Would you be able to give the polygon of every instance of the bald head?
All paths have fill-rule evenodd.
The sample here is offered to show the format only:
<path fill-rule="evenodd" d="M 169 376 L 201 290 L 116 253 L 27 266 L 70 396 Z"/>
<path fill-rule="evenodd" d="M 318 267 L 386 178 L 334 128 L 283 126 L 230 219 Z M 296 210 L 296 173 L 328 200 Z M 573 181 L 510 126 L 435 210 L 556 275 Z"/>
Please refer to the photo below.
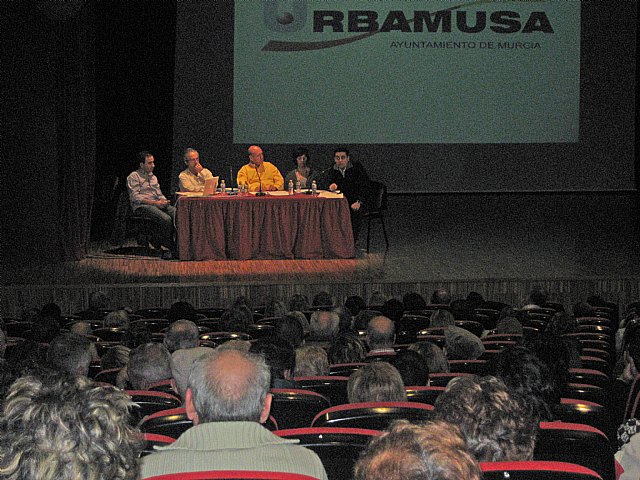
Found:
<path fill-rule="evenodd" d="M 367 341 L 371 350 L 393 347 L 392 346 L 395 340 L 395 326 L 392 320 L 383 316 L 376 316 L 370 320 L 367 326 Z"/>
<path fill-rule="evenodd" d="M 331 341 L 338 334 L 340 319 L 338 313 L 331 311 L 316 311 L 312 313 L 310 321 L 310 331 L 311 339 L 317 341 Z"/>
<path fill-rule="evenodd" d="M 250 163 L 254 165 L 256 168 L 261 166 L 264 160 L 264 157 L 262 149 L 259 146 L 253 145 L 248 148 L 249 159 Z"/>
<path fill-rule="evenodd" d="M 189 376 L 186 400 L 187 412 L 195 424 L 219 421 L 252 421 L 263 422 L 268 416 L 271 401 L 268 392 L 270 384 L 270 370 L 261 356 L 235 350 L 215 350 L 195 361 Z"/>

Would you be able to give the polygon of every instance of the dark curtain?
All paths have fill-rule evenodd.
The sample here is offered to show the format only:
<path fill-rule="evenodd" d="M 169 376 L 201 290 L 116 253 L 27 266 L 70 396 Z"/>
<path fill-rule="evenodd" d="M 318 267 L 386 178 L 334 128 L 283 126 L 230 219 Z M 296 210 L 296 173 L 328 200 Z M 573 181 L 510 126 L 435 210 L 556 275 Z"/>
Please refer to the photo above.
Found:
<path fill-rule="evenodd" d="M 58 168 L 59 240 L 62 260 L 78 260 L 84 257 L 89 240 L 91 213 L 93 198 L 96 149 L 95 93 L 95 24 L 94 19 L 95 5 L 92 0 L 76 2 L 78 9 L 74 12 L 67 12 L 54 26 L 56 65 L 55 79 L 56 101 L 56 135 Z M 55 8 L 56 1 L 42 8 Z"/>

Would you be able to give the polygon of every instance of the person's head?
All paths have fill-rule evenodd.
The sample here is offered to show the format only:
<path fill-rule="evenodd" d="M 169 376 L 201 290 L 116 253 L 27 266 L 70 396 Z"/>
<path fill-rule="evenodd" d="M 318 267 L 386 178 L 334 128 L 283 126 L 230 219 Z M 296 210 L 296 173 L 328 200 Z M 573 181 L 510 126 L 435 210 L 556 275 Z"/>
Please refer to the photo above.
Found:
<path fill-rule="evenodd" d="M 328 354 L 330 364 L 354 363 L 361 362 L 365 359 L 367 350 L 364 342 L 354 335 L 348 334 L 341 334 L 333 340 L 329 348 Z"/>
<path fill-rule="evenodd" d="M 71 333 L 62 333 L 55 338 L 49 345 L 46 356 L 48 366 L 53 369 L 73 375 L 88 375 L 89 367 L 92 355 L 91 348 L 91 342 L 85 337 Z"/>
<path fill-rule="evenodd" d="M 247 327 L 252 323 L 251 312 L 245 307 L 238 307 L 225 311 L 221 316 L 220 320 L 223 327 L 226 331 L 239 332 L 246 331 Z"/>
<path fill-rule="evenodd" d="M 258 339 L 252 344 L 249 351 L 252 353 L 261 354 L 265 359 L 271 370 L 271 379 L 272 381 L 292 378 L 295 367 L 295 351 L 292 345 L 286 340 L 276 337 Z"/>
<path fill-rule="evenodd" d="M 104 327 L 117 327 L 127 329 L 130 327 L 130 321 L 128 312 L 125 310 L 117 310 L 108 313 L 104 318 L 103 323 Z"/>
<path fill-rule="evenodd" d="M 348 297 L 345 301 L 344 306 L 350 311 L 351 315 L 355 317 L 361 311 L 366 309 L 366 303 L 361 296 L 354 295 Z"/>
<path fill-rule="evenodd" d="M 152 334 L 149 328 L 145 323 L 141 322 L 142 323 L 133 323 L 128 330 L 125 331 L 121 343 L 128 348 L 132 349 L 145 344 L 150 343 L 154 340 Z"/>
<path fill-rule="evenodd" d="M 328 310 L 332 309 L 334 305 L 334 298 L 330 293 L 325 291 L 321 291 L 314 296 L 312 300 L 312 306 L 317 307 L 323 307 Z"/>
<path fill-rule="evenodd" d="M 347 390 L 349 403 L 374 402 L 395 402 L 407 400 L 405 388 L 402 378 L 397 369 L 387 362 L 372 362 L 361 367 L 350 375 L 347 385 Z"/>
<path fill-rule="evenodd" d="M 393 321 L 396 322 L 400 321 L 404 313 L 405 309 L 404 305 L 401 301 L 394 298 L 391 298 L 384 303 L 382 307 L 382 314 Z"/>
<path fill-rule="evenodd" d="M 198 320 L 198 315 L 195 309 L 192 304 L 186 301 L 177 301 L 172 304 L 167 314 L 167 319 L 172 322 L 182 319 L 194 321 Z"/>
<path fill-rule="evenodd" d="M 420 341 L 412 344 L 407 348 L 410 350 L 415 351 L 420 354 L 426 363 L 430 373 L 449 373 L 449 364 L 445 355 L 441 348 L 432 342 L 426 341 Z"/>
<path fill-rule="evenodd" d="M 322 376 L 329 375 L 329 367 L 328 356 L 326 350 L 318 346 L 309 345 L 300 347 L 295 350 L 295 377 L 314 376 Z"/>
<path fill-rule="evenodd" d="M 440 421 L 430 421 L 419 425 L 413 424 L 406 420 L 400 420 L 395 422 L 384 432 L 369 443 L 354 466 L 354 480 L 481 480 L 482 474 L 478 463 L 468 450 L 463 437 L 456 426 Z"/>
<path fill-rule="evenodd" d="M 470 376 L 454 378 L 450 381 L 445 391 L 438 396 L 435 403 L 435 418 L 448 422 L 459 427 L 472 454 L 480 461 L 523 461 L 532 460 L 537 431 L 538 419 L 530 414 L 529 410 L 521 398 L 511 395 L 507 386 L 500 380 L 494 377 L 485 377 Z"/>
<path fill-rule="evenodd" d="M 311 165 L 310 157 L 308 149 L 303 147 L 299 147 L 294 149 L 292 153 L 292 159 L 295 166 L 299 169 L 305 168 L 309 168 Z"/>
<path fill-rule="evenodd" d="M 595 312 L 594 308 L 591 304 L 584 302 L 578 302 L 573 308 L 574 317 L 577 318 L 594 316 Z"/>
<path fill-rule="evenodd" d="M 370 320 L 367 326 L 367 340 L 370 350 L 373 350 L 392 347 L 395 341 L 395 326 L 392 320 L 384 316 L 376 316 Z"/>
<path fill-rule="evenodd" d="M 429 370 L 427 364 L 422 356 L 414 350 L 405 349 L 398 352 L 396 356 L 390 361 L 399 372 L 405 386 L 423 386 L 428 385 L 429 379 Z"/>
<path fill-rule="evenodd" d="M 433 312 L 430 317 L 429 327 L 442 327 L 444 328 L 455 325 L 455 318 L 448 310 L 438 309 Z"/>
<path fill-rule="evenodd" d="M 479 358 L 484 353 L 485 348 L 480 339 L 470 332 L 462 328 L 454 326 L 450 326 L 444 329 L 445 339 L 445 348 L 444 350 L 448 360 L 474 360 Z"/>
<path fill-rule="evenodd" d="M 128 409 L 133 405 L 128 395 L 114 388 L 100 387 L 85 377 L 50 374 L 42 377 L 26 376 L 18 379 L 9 389 L 0 421 L 0 468 L 3 478 L 43 480 L 54 479 L 62 480 L 116 478 L 121 479 L 137 479 L 139 474 L 138 459 L 141 448 L 137 434 L 128 422 Z"/>
<path fill-rule="evenodd" d="M 402 302 L 406 311 L 417 311 L 422 310 L 426 308 L 426 302 L 423 296 L 416 292 L 406 293 L 403 297 Z"/>
<path fill-rule="evenodd" d="M 446 305 L 450 304 L 452 299 L 450 294 L 448 290 L 444 288 L 437 288 L 433 293 L 429 302 L 434 305 Z"/>
<path fill-rule="evenodd" d="M 127 365 L 129 361 L 129 357 L 130 349 L 122 345 L 115 345 L 107 350 L 101 357 L 100 362 L 103 370 L 115 368 L 121 368 Z"/>
<path fill-rule="evenodd" d="M 283 301 L 277 298 L 272 297 L 268 301 L 265 307 L 264 317 L 281 317 L 287 313 L 287 308 Z"/>
<path fill-rule="evenodd" d="M 264 155 L 262 150 L 259 146 L 253 145 L 248 148 L 248 156 L 250 164 L 256 168 L 258 168 L 263 164 L 264 160 Z"/>
<path fill-rule="evenodd" d="M 139 168 L 148 174 L 152 173 L 154 169 L 155 165 L 155 160 L 152 154 L 147 151 L 142 151 L 138 153 Z"/>
<path fill-rule="evenodd" d="M 199 153 L 195 149 L 191 148 L 186 148 L 183 153 L 183 160 L 186 166 L 193 174 L 197 174 L 197 169 L 200 164 Z"/>
<path fill-rule="evenodd" d="M 92 328 L 90 323 L 86 321 L 78 321 L 74 323 L 69 327 L 70 332 L 82 336 L 87 336 L 92 335 Z"/>
<path fill-rule="evenodd" d="M 354 317 L 353 324 L 353 330 L 366 330 L 368 324 L 370 320 L 377 316 L 381 316 L 381 312 L 376 310 L 371 310 L 365 309 L 367 310 L 362 310 Z"/>
<path fill-rule="evenodd" d="M 215 350 L 209 355 L 203 356 L 194 362 L 188 378 L 185 404 L 188 417 L 197 425 L 201 423 L 232 421 L 252 421 L 262 423 L 268 418 L 271 404 L 271 396 L 268 392 L 270 387 L 270 369 L 262 356 L 235 350 Z"/>
<path fill-rule="evenodd" d="M 350 160 L 350 155 L 348 149 L 343 147 L 339 147 L 334 150 L 334 161 L 336 166 L 341 169 L 345 169 L 348 165 Z"/>
<path fill-rule="evenodd" d="M 535 286 L 531 291 L 529 295 L 529 302 L 534 305 L 542 307 L 546 304 L 548 297 L 548 293 L 543 287 L 539 286 Z"/>
<path fill-rule="evenodd" d="M 90 292 L 88 299 L 88 306 L 90 310 L 100 310 L 108 308 L 110 303 L 109 298 L 104 292 L 100 291 Z"/>
<path fill-rule="evenodd" d="M 172 378 L 169 353 L 163 345 L 158 343 L 148 343 L 131 350 L 127 367 L 129 378 L 129 382 L 133 389 L 138 390 L 148 390 L 151 385 L 158 382 Z"/>
<path fill-rule="evenodd" d="M 571 333 L 575 333 L 577 330 L 577 322 L 575 318 L 568 314 L 564 312 L 559 312 L 554 314 L 547 324 L 545 331 L 545 333 L 558 336 Z"/>
<path fill-rule="evenodd" d="M 490 368 L 494 375 L 502 380 L 512 394 L 523 398 L 532 411 L 541 421 L 552 421 L 551 405 L 560 403 L 560 385 L 549 367 L 527 348 L 522 346 L 510 346 L 501 351 L 491 362 Z"/>
<path fill-rule="evenodd" d="M 332 341 L 339 331 L 339 327 L 340 319 L 338 314 L 332 311 L 316 311 L 311 315 L 310 324 L 310 340 L 319 341 Z"/>
<path fill-rule="evenodd" d="M 523 327 L 520 321 L 515 317 L 508 316 L 503 318 L 498 321 L 494 330 L 494 334 L 523 334 Z"/>
<path fill-rule="evenodd" d="M 374 291 L 371 295 L 369 299 L 368 307 L 370 308 L 374 306 L 376 307 L 380 307 L 385 303 L 387 299 L 386 295 L 379 291 Z"/>
<path fill-rule="evenodd" d="M 484 299 L 482 295 L 480 293 L 472 291 L 467 295 L 466 300 L 469 307 L 472 310 L 476 308 L 481 308 L 481 307 L 484 303 Z"/>
<path fill-rule="evenodd" d="M 275 326 L 275 333 L 278 337 L 289 341 L 294 348 L 297 348 L 301 346 L 304 340 L 304 331 L 302 322 L 295 313 L 300 313 L 304 318 L 304 315 L 299 312 L 290 312 L 278 321 Z M 306 317 L 304 321 L 306 322 Z"/>
<path fill-rule="evenodd" d="M 336 305 L 332 311 L 338 314 L 339 318 L 339 333 L 345 333 L 351 331 L 353 319 L 351 312 L 343 305 Z"/>
<path fill-rule="evenodd" d="M 170 354 L 177 350 L 197 347 L 199 344 L 199 330 L 196 324 L 189 320 L 178 320 L 172 323 L 171 323 L 166 332 L 165 337 L 163 342 Z"/>
<path fill-rule="evenodd" d="M 309 309 L 309 301 L 307 296 L 303 294 L 294 294 L 290 297 L 288 306 L 290 311 L 296 311 L 303 312 Z"/>

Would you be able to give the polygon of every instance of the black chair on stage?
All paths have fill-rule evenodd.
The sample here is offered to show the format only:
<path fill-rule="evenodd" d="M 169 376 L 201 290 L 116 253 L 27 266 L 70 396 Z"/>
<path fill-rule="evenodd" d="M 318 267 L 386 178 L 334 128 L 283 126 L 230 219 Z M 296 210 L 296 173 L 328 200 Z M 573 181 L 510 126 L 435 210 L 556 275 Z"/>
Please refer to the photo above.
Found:
<path fill-rule="evenodd" d="M 385 252 L 389 247 L 389 243 L 384 220 L 384 212 L 388 209 L 387 200 L 387 188 L 385 184 L 377 181 L 371 181 L 370 183 L 371 193 L 370 202 L 363 216 L 367 221 L 367 254 L 370 250 L 370 243 L 371 221 L 374 219 L 379 219 L 382 226 L 383 233 L 386 247 Z"/>

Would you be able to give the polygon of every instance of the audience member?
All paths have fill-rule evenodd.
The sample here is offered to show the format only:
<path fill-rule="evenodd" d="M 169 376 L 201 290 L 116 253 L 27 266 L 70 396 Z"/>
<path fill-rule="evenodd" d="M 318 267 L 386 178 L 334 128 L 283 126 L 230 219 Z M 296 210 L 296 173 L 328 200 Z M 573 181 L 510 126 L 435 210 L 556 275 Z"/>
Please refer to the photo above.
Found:
<path fill-rule="evenodd" d="M 295 377 L 316 376 L 324 376 L 329 375 L 329 365 L 327 351 L 321 347 L 315 346 L 303 346 L 295 350 Z"/>
<path fill-rule="evenodd" d="M 284 302 L 279 299 L 275 298 L 270 298 L 265 307 L 264 316 L 269 318 L 276 317 L 281 317 L 287 313 L 287 308 L 284 303 Z"/>
<path fill-rule="evenodd" d="M 198 327 L 193 321 L 187 320 L 178 320 L 172 323 L 171 323 L 166 332 L 163 343 L 170 354 L 180 349 L 187 349 L 197 347 L 199 344 L 199 337 L 200 333 Z"/>
<path fill-rule="evenodd" d="M 323 343 L 330 344 L 339 332 L 339 325 L 340 319 L 338 314 L 332 311 L 314 311 L 310 320 L 310 333 L 308 339 L 309 342 Z"/>
<path fill-rule="evenodd" d="M 508 316 L 501 319 L 497 321 L 496 327 L 493 332 L 495 334 L 516 334 L 518 335 L 523 334 L 523 327 L 520 321 L 516 317 Z"/>
<path fill-rule="evenodd" d="M 86 321 L 78 321 L 73 323 L 69 329 L 71 333 L 86 337 L 91 336 L 93 332 L 92 328 L 90 323 Z"/>
<path fill-rule="evenodd" d="M 564 312 L 558 312 L 552 316 L 548 323 L 546 327 L 545 332 L 553 335 L 558 336 L 571 333 L 575 333 L 577 330 L 577 322 L 575 318 Z"/>
<path fill-rule="evenodd" d="M 395 325 L 389 318 L 382 316 L 377 316 L 370 320 L 367 326 L 367 341 L 370 350 L 367 356 L 379 355 L 384 354 L 395 355 L 395 350 L 392 348 L 395 341 Z"/>
<path fill-rule="evenodd" d="M 422 357 L 426 363 L 430 374 L 437 373 L 449 373 L 450 371 L 447 359 L 442 349 L 432 342 L 426 341 L 421 341 L 411 344 L 407 349 L 418 352 Z"/>
<path fill-rule="evenodd" d="M 350 311 L 343 305 L 336 305 L 332 311 L 339 315 L 339 333 L 347 333 L 352 331 L 353 316 L 352 316 Z"/>
<path fill-rule="evenodd" d="M 401 301 L 394 298 L 391 298 L 384 303 L 381 310 L 383 315 L 390 319 L 395 323 L 399 322 L 403 315 L 405 310 L 405 308 Z"/>
<path fill-rule="evenodd" d="M 307 296 L 303 294 L 295 294 L 290 297 L 289 302 L 289 311 L 296 311 L 303 312 L 309 310 L 309 301 Z"/>
<path fill-rule="evenodd" d="M 129 384 L 133 390 L 147 390 L 155 383 L 173 378 L 170 363 L 171 358 L 168 351 L 162 344 L 156 343 L 148 343 L 131 350 L 127 367 L 128 379 Z"/>
<path fill-rule="evenodd" d="M 527 303 L 522 307 L 523 310 L 527 310 L 534 309 L 543 308 L 547 301 L 548 297 L 548 293 L 543 287 L 539 286 L 535 286 L 531 291 L 529 295 Z"/>
<path fill-rule="evenodd" d="M 122 345 L 115 345 L 107 350 L 101 357 L 101 366 L 102 370 L 125 367 L 129 361 L 129 357 L 130 349 Z"/>
<path fill-rule="evenodd" d="M 208 355 L 212 355 L 214 349 L 207 347 L 197 347 L 186 349 L 179 349 L 172 354 L 170 359 L 171 375 L 175 382 L 178 393 L 183 400 L 185 397 L 189 375 L 194 362 L 203 357 Z M 223 345 L 227 350 L 234 340 L 223 343 Z M 247 346 L 246 351 L 250 349 Z"/>
<path fill-rule="evenodd" d="M 358 368 L 349 378 L 347 386 L 347 390 L 349 403 L 374 402 L 395 402 L 407 400 L 405 386 L 398 370 L 387 362 L 373 362 Z"/>
<path fill-rule="evenodd" d="M 128 348 L 132 349 L 145 344 L 150 343 L 154 340 L 152 334 L 148 326 L 144 323 L 133 323 L 128 330 L 125 330 L 121 343 Z"/>
<path fill-rule="evenodd" d="M 167 314 L 167 318 L 170 322 L 174 322 L 178 320 L 189 320 L 194 322 L 198 320 L 199 316 L 192 304 L 186 301 L 177 301 L 172 304 Z"/>
<path fill-rule="evenodd" d="M 243 332 L 247 330 L 248 326 L 252 324 L 253 322 L 252 314 L 247 307 L 238 306 L 224 312 L 221 316 L 220 320 L 222 328 L 226 331 L 233 332 Z"/>
<path fill-rule="evenodd" d="M 395 421 L 381 436 L 373 438 L 361 455 L 354 468 L 354 480 L 482 480 L 482 473 L 477 462 L 467 449 L 463 437 L 456 426 L 440 421 L 432 421 L 417 425 L 404 420 Z"/>
<path fill-rule="evenodd" d="M 337 337 L 334 340 L 331 344 L 328 352 L 330 365 L 331 364 L 358 363 L 364 361 L 367 351 L 364 342 L 359 338 L 351 334 L 342 334 Z"/>
<path fill-rule="evenodd" d="M 125 310 L 117 310 L 110 312 L 104 317 L 103 322 L 104 327 L 110 328 L 115 327 L 126 329 L 130 328 L 130 321 L 128 312 Z"/>
<path fill-rule="evenodd" d="M 271 388 L 297 388 L 298 385 L 293 380 L 293 375 L 295 368 L 295 351 L 291 344 L 287 341 L 276 337 L 259 339 L 252 344 L 249 351 L 252 353 L 261 354 L 265 359 L 271 370 Z"/>
<path fill-rule="evenodd" d="M 346 298 L 344 306 L 350 311 L 353 318 L 361 311 L 366 309 L 366 303 L 362 297 L 355 295 Z"/>
<path fill-rule="evenodd" d="M 448 360 L 474 360 L 479 358 L 484 353 L 485 348 L 480 339 L 470 332 L 462 328 L 454 326 L 450 326 L 444 329 L 445 341 L 445 346 L 444 351 Z"/>
<path fill-rule="evenodd" d="M 450 312 L 446 310 L 438 309 L 431 314 L 430 319 L 429 326 L 432 328 L 436 327 L 445 328 L 451 326 L 455 326 L 455 318 Z"/>
<path fill-rule="evenodd" d="M 425 300 L 423 296 L 418 293 L 414 292 L 404 294 L 402 301 L 405 311 L 417 312 L 425 309 L 427 305 Z"/>
<path fill-rule="evenodd" d="M 300 312 L 290 312 L 283 316 L 275 325 L 275 335 L 280 338 L 289 341 L 294 348 L 300 347 L 304 342 L 304 331 L 302 321 L 307 322 L 305 316 Z M 300 317 L 301 315 L 304 320 L 303 321 Z"/>
<path fill-rule="evenodd" d="M 234 350 L 223 350 L 199 359 L 194 364 L 189 377 L 185 400 L 187 415 L 193 422 L 194 426 L 181 435 L 174 443 L 142 459 L 142 478 L 171 473 L 211 470 L 244 470 L 277 471 L 304 474 L 322 480 L 327 480 L 325 469 L 316 454 L 288 440 L 276 436 L 260 425 L 268 419 L 271 404 L 269 367 L 261 356 L 244 353 Z"/>
<path fill-rule="evenodd" d="M 400 351 L 393 359 L 392 364 L 399 372 L 405 386 L 424 386 L 428 385 L 429 379 L 429 370 L 427 364 L 419 353 L 413 350 L 406 349 Z"/>
<path fill-rule="evenodd" d="M 485 302 L 483 297 L 480 293 L 471 291 L 467 296 L 466 299 L 468 307 L 472 311 L 477 308 L 481 308 Z"/>
<path fill-rule="evenodd" d="M 591 317 L 595 315 L 595 308 L 588 303 L 584 302 L 579 302 L 574 305 L 573 310 L 574 318 Z"/>
<path fill-rule="evenodd" d="M 101 320 L 105 315 L 110 303 L 109 297 L 103 291 L 96 291 L 90 293 L 88 297 L 88 309 L 75 314 L 84 320 Z"/>
<path fill-rule="evenodd" d="M 449 305 L 452 300 L 451 296 L 448 290 L 444 288 L 437 288 L 433 293 L 429 302 L 433 305 Z"/>
<path fill-rule="evenodd" d="M 500 380 L 494 377 L 456 377 L 450 381 L 445 391 L 439 395 L 435 403 L 435 419 L 448 422 L 459 427 L 470 451 L 480 462 L 503 461 L 521 461 L 532 460 L 539 419 L 531 414 L 521 398 L 511 395 L 507 386 Z"/>
<path fill-rule="evenodd" d="M 0 420 L 0 477 L 14 479 L 48 480 L 109 479 L 136 480 L 139 474 L 138 459 L 141 447 L 136 433 L 128 424 L 128 408 L 132 406 L 131 401 L 126 394 L 113 388 L 99 387 L 89 379 L 79 376 L 72 377 L 59 374 L 50 374 L 40 377 L 27 376 L 19 379 L 9 389 Z"/>
<path fill-rule="evenodd" d="M 365 309 L 367 310 L 362 310 L 354 317 L 353 324 L 353 329 L 356 331 L 366 330 L 368 324 L 371 319 L 382 314 L 379 310 L 373 310 Z"/>
<path fill-rule="evenodd" d="M 86 337 L 71 333 L 62 333 L 53 340 L 49 345 L 46 357 L 48 367 L 58 371 L 73 375 L 78 375 L 87 376 L 89 371 L 89 366 L 92 358 L 91 343 Z"/>
<path fill-rule="evenodd" d="M 381 308 L 387 300 L 387 296 L 382 293 L 383 292 L 376 291 L 374 292 L 373 292 L 369 298 L 368 307 L 368 308 L 373 310 L 374 308 L 373 307 Z"/>

